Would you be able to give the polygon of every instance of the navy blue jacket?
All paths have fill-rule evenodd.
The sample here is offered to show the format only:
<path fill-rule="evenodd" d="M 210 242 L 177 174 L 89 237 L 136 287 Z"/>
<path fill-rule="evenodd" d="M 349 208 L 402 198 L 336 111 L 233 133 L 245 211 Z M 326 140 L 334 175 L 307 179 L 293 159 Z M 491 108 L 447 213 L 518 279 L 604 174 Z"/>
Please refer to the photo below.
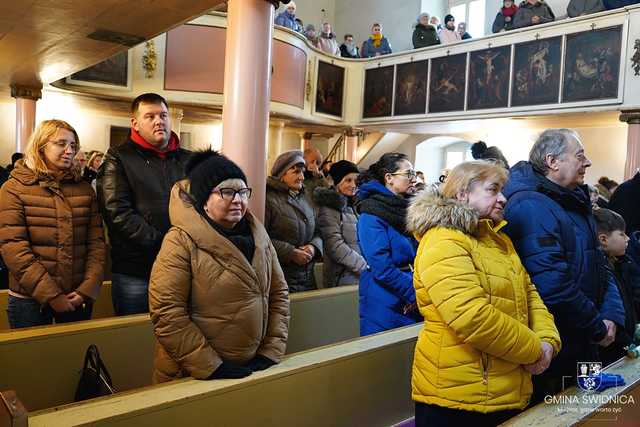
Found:
<path fill-rule="evenodd" d="M 359 287 L 360 303 L 360 330 L 362 336 L 368 335 L 403 326 L 415 324 L 420 318 L 418 313 L 403 315 L 403 307 L 416 302 L 412 273 L 407 267 L 412 266 L 416 255 L 417 243 L 413 238 L 401 233 L 380 217 L 363 212 L 358 219 L 357 232 L 361 252 L 368 265 L 360 277 Z M 392 195 L 393 193 L 376 181 L 370 181 L 359 187 L 358 200 L 366 199 L 370 194 L 379 193 Z"/>
<path fill-rule="evenodd" d="M 613 274 L 606 266 L 606 259 L 598 248 L 595 222 L 587 193 L 581 188 L 572 191 L 554 183 L 535 171 L 529 162 L 520 162 L 511 169 L 510 178 L 503 191 L 508 200 L 504 215 L 508 223 L 506 230 L 541 297 L 554 317 L 562 339 L 562 351 L 552 364 L 569 375 L 574 375 L 577 359 L 596 356 L 597 350 L 594 344 L 606 336 L 606 328 L 602 320 L 609 319 L 619 325 L 625 325 L 625 313 Z"/>

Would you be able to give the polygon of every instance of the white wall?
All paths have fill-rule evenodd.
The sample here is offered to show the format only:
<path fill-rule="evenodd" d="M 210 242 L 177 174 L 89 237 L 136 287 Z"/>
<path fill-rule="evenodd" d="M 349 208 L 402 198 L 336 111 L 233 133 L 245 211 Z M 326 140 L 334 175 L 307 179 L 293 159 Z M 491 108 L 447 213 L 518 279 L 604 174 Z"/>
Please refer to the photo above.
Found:
<path fill-rule="evenodd" d="M 388 39 L 394 52 L 412 49 L 411 41 L 414 23 L 421 10 L 422 4 L 421 0 L 405 0 L 393 2 L 386 0 L 337 0 L 335 7 L 335 31 L 340 40 L 345 33 L 352 33 L 359 46 L 369 37 L 371 26 L 375 21 L 383 25 L 383 33 Z M 442 0 L 431 0 L 434 5 L 442 4 Z"/>

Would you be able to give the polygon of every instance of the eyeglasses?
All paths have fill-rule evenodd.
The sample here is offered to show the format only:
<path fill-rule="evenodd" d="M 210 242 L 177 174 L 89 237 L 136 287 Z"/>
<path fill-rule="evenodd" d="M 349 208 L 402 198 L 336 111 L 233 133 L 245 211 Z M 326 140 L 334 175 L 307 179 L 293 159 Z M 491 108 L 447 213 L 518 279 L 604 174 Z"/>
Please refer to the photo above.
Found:
<path fill-rule="evenodd" d="M 408 171 L 403 171 L 392 173 L 389 174 L 394 175 L 405 176 L 407 179 L 412 180 L 410 179 L 415 179 L 417 176 L 416 172 L 412 170 L 406 170 Z"/>
<path fill-rule="evenodd" d="M 57 140 L 51 140 L 47 142 L 50 143 L 59 148 L 63 150 L 65 150 L 70 147 L 73 152 L 77 152 L 78 150 L 78 145 L 75 141 Z"/>
<path fill-rule="evenodd" d="M 252 192 L 252 188 L 246 188 L 237 190 L 230 188 L 221 188 L 212 192 L 214 193 L 218 193 L 222 199 L 229 202 L 235 200 L 236 194 L 240 196 L 240 199 L 244 201 L 248 200 L 251 196 Z"/>

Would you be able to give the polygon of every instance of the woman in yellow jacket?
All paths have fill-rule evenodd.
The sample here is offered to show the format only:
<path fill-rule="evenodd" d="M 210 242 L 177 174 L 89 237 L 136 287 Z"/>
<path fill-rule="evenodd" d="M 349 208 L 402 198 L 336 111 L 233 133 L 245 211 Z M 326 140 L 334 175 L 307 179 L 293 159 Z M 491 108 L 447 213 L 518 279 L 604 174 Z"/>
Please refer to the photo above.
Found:
<path fill-rule="evenodd" d="M 509 238 L 501 230 L 505 225 L 502 214 L 506 200 L 501 193 L 508 172 L 501 166 L 485 161 L 474 161 L 460 164 L 451 171 L 439 193 L 425 191 L 414 199 L 408 211 L 408 228 L 420 242 L 415 262 L 414 283 L 418 307 L 425 320 L 415 351 L 412 382 L 412 397 L 416 404 L 416 426 L 445 426 L 469 424 L 474 427 L 498 425 L 527 406 L 532 392 L 531 375 L 543 372 L 560 349 L 560 339 L 552 316 L 545 307 L 521 262 Z"/>

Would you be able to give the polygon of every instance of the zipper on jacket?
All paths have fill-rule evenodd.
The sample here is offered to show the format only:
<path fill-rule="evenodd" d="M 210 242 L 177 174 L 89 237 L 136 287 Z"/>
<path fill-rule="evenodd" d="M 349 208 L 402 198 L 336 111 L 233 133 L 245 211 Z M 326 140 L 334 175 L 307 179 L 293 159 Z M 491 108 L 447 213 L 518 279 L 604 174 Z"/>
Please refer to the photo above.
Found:
<path fill-rule="evenodd" d="M 488 357 L 484 354 L 486 353 L 482 353 L 481 356 L 481 362 L 483 374 L 482 375 L 482 383 L 485 385 L 489 384 L 488 383 Z M 486 356 L 486 361 L 485 359 Z"/>

